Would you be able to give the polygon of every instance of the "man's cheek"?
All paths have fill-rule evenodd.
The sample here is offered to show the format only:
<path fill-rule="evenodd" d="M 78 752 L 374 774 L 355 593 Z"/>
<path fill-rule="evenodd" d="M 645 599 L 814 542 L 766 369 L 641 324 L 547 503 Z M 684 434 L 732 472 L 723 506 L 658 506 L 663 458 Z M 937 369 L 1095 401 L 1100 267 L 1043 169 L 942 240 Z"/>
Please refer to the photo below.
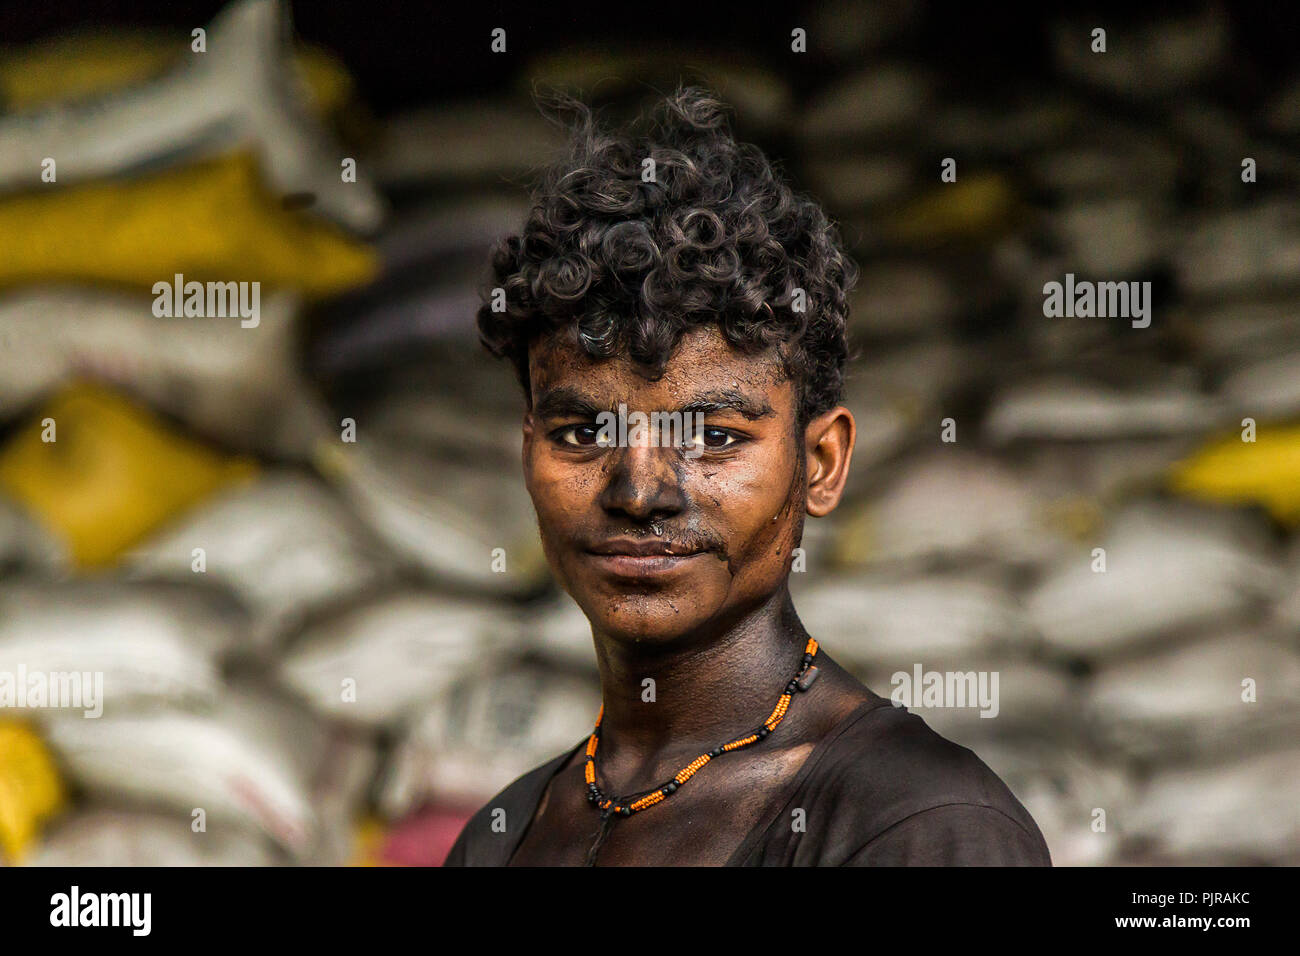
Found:
<path fill-rule="evenodd" d="M 800 502 L 794 480 L 787 484 L 777 481 L 768 481 L 750 489 L 753 496 L 749 503 L 752 509 L 751 522 L 743 539 L 746 543 L 745 560 L 765 566 L 770 560 L 780 563 L 794 546 L 798 531 Z"/>
<path fill-rule="evenodd" d="M 718 486 L 718 496 L 727 512 L 755 525 L 779 523 L 787 513 L 796 481 L 794 462 L 785 455 L 775 459 L 766 459 L 743 469 L 737 469 L 726 476 L 726 481 Z"/>
<path fill-rule="evenodd" d="M 528 484 L 542 535 L 547 542 L 559 545 L 572 539 L 585 537 L 593 520 L 594 493 L 590 489 L 590 483 L 567 473 L 548 473 L 543 470 L 534 474 Z"/>
<path fill-rule="evenodd" d="M 565 485 L 573 476 L 571 470 L 563 467 L 550 456 L 545 448 L 539 448 L 535 446 L 531 454 L 525 457 L 524 466 L 526 487 L 539 513 L 544 510 L 554 510 L 563 503 L 567 495 Z"/>

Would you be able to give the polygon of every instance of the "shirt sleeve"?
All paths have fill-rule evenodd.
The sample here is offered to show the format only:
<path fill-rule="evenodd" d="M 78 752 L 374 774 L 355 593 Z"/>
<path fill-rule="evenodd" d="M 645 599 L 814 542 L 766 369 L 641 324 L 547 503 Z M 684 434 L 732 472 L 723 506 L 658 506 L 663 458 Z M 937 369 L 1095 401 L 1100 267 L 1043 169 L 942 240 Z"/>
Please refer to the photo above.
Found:
<path fill-rule="evenodd" d="M 997 809 L 976 804 L 947 804 L 912 814 L 876 836 L 845 860 L 843 866 L 1051 866 L 1050 853 L 1040 833 L 1032 833 Z"/>

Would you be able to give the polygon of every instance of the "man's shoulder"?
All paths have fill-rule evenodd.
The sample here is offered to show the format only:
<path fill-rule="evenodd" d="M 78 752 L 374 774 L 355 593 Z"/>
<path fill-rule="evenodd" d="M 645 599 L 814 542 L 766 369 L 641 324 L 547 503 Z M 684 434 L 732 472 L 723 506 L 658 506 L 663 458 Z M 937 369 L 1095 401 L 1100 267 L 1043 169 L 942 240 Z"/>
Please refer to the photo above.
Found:
<path fill-rule="evenodd" d="M 938 734 L 919 716 L 886 700 L 865 710 L 831 742 L 817 768 L 839 787 L 867 791 L 885 807 L 897 805 L 901 809 L 922 809 L 921 804 L 957 802 L 999 804 L 1012 797 L 1002 782 L 972 750 Z"/>
<path fill-rule="evenodd" d="M 548 782 L 575 751 L 571 748 L 525 773 L 503 788 L 474 813 L 465 825 L 447 857 L 444 866 L 488 866 L 505 865 L 531 821 Z"/>
<path fill-rule="evenodd" d="M 898 856 L 930 855 L 964 854 L 970 859 L 928 859 L 923 862 L 1015 862 L 1020 859 L 1050 864 L 1046 843 L 1032 817 L 1001 779 L 973 751 L 936 733 L 921 717 L 878 697 L 874 706 L 866 707 L 831 741 L 807 781 L 828 811 L 826 823 L 834 830 L 831 841 L 843 863 L 859 854 L 881 863 Z"/>

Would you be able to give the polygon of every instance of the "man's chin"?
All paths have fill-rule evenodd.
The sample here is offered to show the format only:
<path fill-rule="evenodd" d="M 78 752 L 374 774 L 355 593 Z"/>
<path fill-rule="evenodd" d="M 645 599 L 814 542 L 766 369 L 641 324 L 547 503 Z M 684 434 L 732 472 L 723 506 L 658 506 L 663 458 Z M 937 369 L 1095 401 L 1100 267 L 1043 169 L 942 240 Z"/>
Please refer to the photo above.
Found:
<path fill-rule="evenodd" d="M 692 604 L 671 593 L 661 591 L 653 593 L 604 594 L 592 597 L 590 602 L 579 600 L 580 605 L 597 632 L 618 643 L 643 646 L 667 646 L 690 637 L 698 632 L 711 615 L 703 612 L 695 613 Z"/>

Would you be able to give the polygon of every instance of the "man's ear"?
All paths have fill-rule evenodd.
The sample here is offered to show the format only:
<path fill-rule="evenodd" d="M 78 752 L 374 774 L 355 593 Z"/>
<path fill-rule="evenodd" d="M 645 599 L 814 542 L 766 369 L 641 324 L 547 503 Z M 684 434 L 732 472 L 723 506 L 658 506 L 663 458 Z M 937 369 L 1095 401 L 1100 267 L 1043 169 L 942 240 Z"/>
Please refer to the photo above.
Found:
<path fill-rule="evenodd" d="M 836 508 L 842 496 L 849 471 L 856 435 L 856 425 L 852 415 L 846 408 L 840 406 L 827 411 L 810 422 L 805 431 L 805 441 L 808 482 L 806 512 L 815 517 L 825 516 Z"/>
<path fill-rule="evenodd" d="M 532 410 L 530 408 L 525 411 L 522 422 L 522 457 L 526 463 L 534 435 L 534 424 Z"/>

